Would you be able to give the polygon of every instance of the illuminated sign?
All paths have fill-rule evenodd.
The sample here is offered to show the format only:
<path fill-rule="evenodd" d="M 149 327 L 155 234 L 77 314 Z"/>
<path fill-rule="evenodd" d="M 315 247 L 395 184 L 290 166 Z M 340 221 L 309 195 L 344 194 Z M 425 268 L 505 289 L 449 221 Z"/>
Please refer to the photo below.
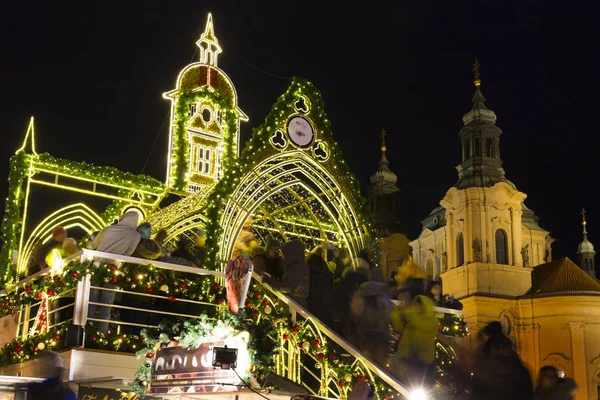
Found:
<path fill-rule="evenodd" d="M 245 376 L 249 367 L 250 358 L 247 349 L 248 333 L 243 333 L 235 336 L 224 332 L 216 335 L 215 339 L 201 344 L 198 348 L 188 349 L 181 347 L 168 347 L 158 350 L 152 364 L 151 379 L 149 387 L 149 393 L 159 394 L 174 393 L 225 392 L 238 391 L 243 385 L 238 375 Z M 235 370 L 218 368 L 213 367 L 213 357 L 215 348 L 222 348 L 226 346 L 231 350 L 237 349 L 237 366 Z"/>

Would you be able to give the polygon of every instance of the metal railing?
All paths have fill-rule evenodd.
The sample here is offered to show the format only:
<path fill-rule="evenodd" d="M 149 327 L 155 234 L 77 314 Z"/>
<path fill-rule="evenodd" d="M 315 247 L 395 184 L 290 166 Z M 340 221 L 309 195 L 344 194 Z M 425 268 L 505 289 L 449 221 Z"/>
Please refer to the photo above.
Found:
<path fill-rule="evenodd" d="M 72 321 L 58 321 L 52 317 L 51 329 L 67 322 L 80 326 L 85 327 L 89 321 L 99 324 L 110 324 L 115 326 L 118 332 L 127 327 L 138 330 L 144 327 L 157 327 L 148 319 L 148 315 L 153 315 L 161 318 L 168 315 L 177 317 L 193 319 L 201 316 L 185 312 L 174 312 L 154 308 L 151 303 L 156 300 L 168 300 L 170 296 L 151 293 L 144 293 L 111 287 L 92 285 L 91 276 L 87 275 L 81 278 L 76 287 L 54 296 L 48 297 L 49 316 L 64 310 L 73 309 Z M 375 375 L 391 388 L 406 398 L 410 398 L 410 390 L 389 371 L 386 366 L 378 365 L 345 339 L 315 317 L 291 298 L 275 290 L 261 280 L 260 276 L 253 274 L 253 279 L 267 290 L 272 299 L 285 304 L 293 321 L 297 324 L 310 324 L 316 338 L 321 338 L 339 348 L 339 352 L 353 368 L 358 369 L 366 376 Z M 347 389 L 341 389 L 336 383 L 343 381 L 346 377 L 336 376 L 333 368 L 322 367 L 318 369 L 311 368 L 311 364 L 320 362 L 310 355 L 303 352 L 293 340 L 283 341 L 280 337 L 270 338 L 277 344 L 282 344 L 277 355 L 278 359 L 277 374 L 303 385 L 313 394 L 330 397 L 343 398 L 347 395 Z M 65 264 L 78 259 L 82 261 L 101 260 L 116 264 L 127 263 L 167 270 L 177 273 L 224 278 L 223 272 L 209 270 L 168 263 L 94 251 L 86 249 L 64 260 Z M 31 327 L 35 320 L 34 312 L 41 302 L 24 305 L 19 312 L 18 336 L 25 337 L 31 334 Z M 144 317 L 129 321 L 121 319 L 101 318 L 89 314 L 90 306 L 128 312 Z M 90 301 L 92 291 L 114 295 L 127 296 L 150 301 L 142 301 L 133 305 L 116 302 L 106 304 L 101 301 Z M 47 268 L 18 283 L 18 287 L 50 274 L 51 269 Z M 177 298 L 177 302 L 206 306 L 225 307 L 221 305 L 199 301 Z M 58 298 L 73 298 L 72 302 L 62 304 L 58 307 L 53 306 Z M 460 311 L 440 308 L 436 308 L 436 312 L 462 315 Z M 311 377 L 321 385 L 317 388 L 304 380 Z"/>

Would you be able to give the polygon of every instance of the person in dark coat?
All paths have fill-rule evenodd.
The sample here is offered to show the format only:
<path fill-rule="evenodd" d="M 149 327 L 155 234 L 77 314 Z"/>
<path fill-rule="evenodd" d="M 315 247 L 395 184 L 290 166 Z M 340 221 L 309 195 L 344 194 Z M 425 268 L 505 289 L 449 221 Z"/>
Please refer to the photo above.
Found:
<path fill-rule="evenodd" d="M 334 322 L 339 322 L 340 318 L 335 302 L 334 297 L 333 282 L 334 276 L 328 265 L 327 260 L 323 259 L 322 251 L 315 251 L 307 257 L 307 262 L 310 272 L 310 278 L 308 302 L 308 311 L 323 323 L 331 327 Z"/>
<path fill-rule="evenodd" d="M 436 306 L 446 308 L 457 310 L 463 310 L 463 304 L 452 296 L 446 294 L 442 295 L 442 287 L 440 282 L 436 281 L 430 281 L 428 284 L 425 295 L 429 297 L 434 301 Z"/>
<path fill-rule="evenodd" d="M 539 373 L 538 384 L 535 391 L 535 400 L 571 400 L 577 391 L 578 387 L 574 380 L 563 376 L 559 372 L 555 367 L 547 365 L 541 368 Z"/>
<path fill-rule="evenodd" d="M 496 335 L 491 337 L 487 341 L 489 351 L 489 355 L 478 359 L 475 366 L 472 382 L 472 390 L 471 399 L 476 400 L 499 400 L 503 399 L 520 400 L 534 400 L 534 394 L 531 376 L 512 347 L 510 339 L 503 335 Z"/>
<path fill-rule="evenodd" d="M 46 351 L 43 358 L 49 358 L 51 364 L 50 366 L 51 370 L 48 377 L 43 381 L 30 384 L 27 391 L 27 400 L 76 400 L 76 394 L 66 385 L 62 379 L 64 369 L 60 355 L 54 352 Z"/>
<path fill-rule="evenodd" d="M 362 284 L 368 281 L 369 274 L 369 270 L 365 268 L 359 268 L 347 267 L 344 271 L 340 280 L 335 285 L 334 290 L 336 306 L 340 316 L 340 324 L 341 334 L 352 343 L 358 345 L 359 341 L 356 325 L 350 311 L 350 303 L 353 296 Z"/>
<path fill-rule="evenodd" d="M 254 271 L 261 274 L 264 272 L 268 273 L 272 278 L 280 280 L 283 278 L 284 270 L 283 262 L 279 254 L 280 244 L 277 240 L 269 239 L 265 248 L 265 249 L 254 256 L 252 261 L 254 266 Z"/>
<path fill-rule="evenodd" d="M 277 279 L 263 274 L 263 282 L 269 284 L 272 288 L 288 295 L 300 305 L 305 308 L 308 308 L 307 298 L 309 294 L 310 270 L 304 258 L 305 248 L 303 243 L 299 240 L 295 239 L 287 243 L 283 248 L 283 261 L 284 271 L 282 279 Z"/>

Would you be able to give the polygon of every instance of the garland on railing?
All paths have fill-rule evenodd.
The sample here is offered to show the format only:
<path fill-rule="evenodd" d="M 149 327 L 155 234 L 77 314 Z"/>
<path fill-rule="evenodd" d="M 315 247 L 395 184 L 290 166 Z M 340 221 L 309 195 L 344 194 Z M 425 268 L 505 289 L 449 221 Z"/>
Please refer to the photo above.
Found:
<path fill-rule="evenodd" d="M 67 348 L 66 346 L 65 335 L 67 322 L 61 328 L 39 334 L 35 334 L 24 338 L 17 338 L 10 342 L 0 349 L 0 367 L 22 362 L 32 359 L 40 355 L 40 351 L 46 350 L 59 351 Z M 93 323 L 89 323 L 85 330 L 86 334 L 86 348 L 130 353 L 134 353 L 140 349 L 145 347 L 142 337 L 134 334 L 123 334 L 116 332 L 103 333 L 98 331 Z"/>
<path fill-rule="evenodd" d="M 40 300 L 44 295 L 53 296 L 75 287 L 78 281 L 87 274 L 91 275 L 92 285 L 100 285 L 104 283 L 110 283 L 118 289 L 143 293 L 150 293 L 167 297 L 170 301 L 174 302 L 179 298 L 201 301 L 209 303 L 220 304 L 224 303 L 226 296 L 225 289 L 211 276 L 205 276 L 200 279 L 196 276 L 177 276 L 175 272 L 151 266 L 141 266 L 133 264 L 124 264 L 119 267 L 113 264 L 88 261 L 73 261 L 65 266 L 61 274 L 41 280 L 25 283 L 18 287 L 9 287 L 10 293 L 4 296 L 0 296 L 0 317 L 9 314 L 14 315 L 21 306 Z"/>

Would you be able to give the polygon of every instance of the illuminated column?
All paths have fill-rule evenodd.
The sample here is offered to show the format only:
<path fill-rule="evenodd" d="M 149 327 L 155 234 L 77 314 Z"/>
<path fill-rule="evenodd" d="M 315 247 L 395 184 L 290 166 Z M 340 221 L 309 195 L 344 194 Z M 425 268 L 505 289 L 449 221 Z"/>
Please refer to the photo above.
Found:
<path fill-rule="evenodd" d="M 521 216 L 522 212 L 520 209 L 518 210 L 511 206 L 510 211 L 511 215 L 512 245 L 512 254 L 511 265 L 518 266 L 522 266 L 522 257 L 521 253 L 522 243 L 521 227 L 522 223 Z"/>
<path fill-rule="evenodd" d="M 532 325 L 516 325 L 515 328 L 516 347 L 517 351 L 522 358 L 526 367 L 528 368 L 533 377 L 535 377 L 540 368 L 539 341 L 539 331 L 540 327 L 537 323 Z"/>
<path fill-rule="evenodd" d="M 583 400 L 588 398 L 587 372 L 586 365 L 587 367 L 585 348 L 584 331 L 585 323 L 577 321 L 578 322 L 569 322 L 572 352 L 573 371 L 574 375 L 573 378 L 577 383 L 579 389 L 575 395 L 575 400 Z"/>
<path fill-rule="evenodd" d="M 469 263 L 473 261 L 472 240 L 473 240 L 472 233 L 472 205 L 470 205 L 468 199 L 465 203 L 464 218 L 464 258 L 465 264 Z"/>
<path fill-rule="evenodd" d="M 492 225 L 490 216 L 490 208 L 488 204 L 485 207 L 484 223 L 486 236 L 485 246 L 486 252 L 486 262 L 491 263 L 495 263 L 495 256 L 492 245 L 494 238 L 492 230 Z"/>

